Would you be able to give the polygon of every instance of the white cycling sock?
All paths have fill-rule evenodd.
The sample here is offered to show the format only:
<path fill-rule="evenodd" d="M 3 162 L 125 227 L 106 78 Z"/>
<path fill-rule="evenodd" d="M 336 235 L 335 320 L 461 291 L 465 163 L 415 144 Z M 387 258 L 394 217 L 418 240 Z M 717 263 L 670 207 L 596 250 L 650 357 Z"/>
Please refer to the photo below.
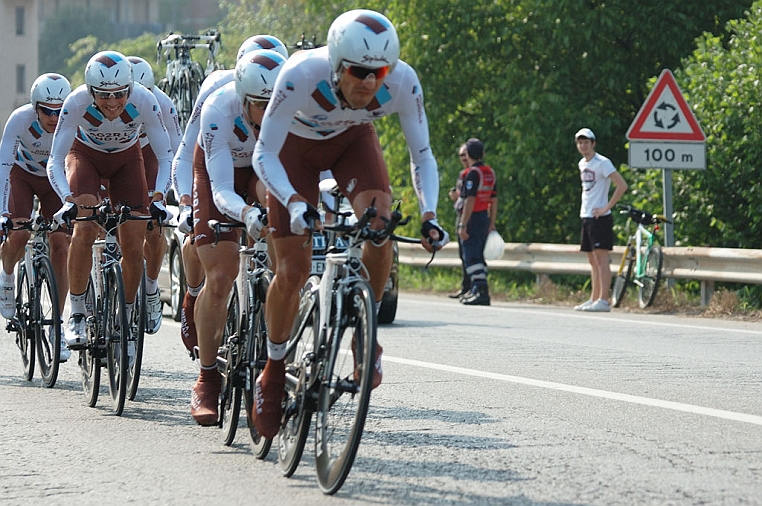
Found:
<path fill-rule="evenodd" d="M 190 287 L 190 285 L 187 289 L 189 294 L 193 297 L 197 297 L 204 285 L 204 281 L 203 281 L 196 287 Z"/>
<path fill-rule="evenodd" d="M 287 341 L 283 343 L 274 343 L 268 339 L 267 345 L 268 351 L 268 358 L 276 361 L 283 360 L 285 356 L 288 343 Z"/>
<path fill-rule="evenodd" d="M 157 292 L 158 290 L 158 281 L 157 279 L 153 279 L 149 277 L 146 277 L 146 293 L 149 294 L 153 294 Z"/>
<path fill-rule="evenodd" d="M 85 302 L 87 291 L 79 295 L 70 294 L 71 312 L 72 315 L 77 314 L 87 314 L 86 309 Z"/>
<path fill-rule="evenodd" d="M 9 285 L 13 285 L 14 283 L 14 277 L 13 273 L 7 274 L 4 269 L 0 269 L 2 272 L 1 276 L 2 276 L 1 280 L 3 284 Z"/>

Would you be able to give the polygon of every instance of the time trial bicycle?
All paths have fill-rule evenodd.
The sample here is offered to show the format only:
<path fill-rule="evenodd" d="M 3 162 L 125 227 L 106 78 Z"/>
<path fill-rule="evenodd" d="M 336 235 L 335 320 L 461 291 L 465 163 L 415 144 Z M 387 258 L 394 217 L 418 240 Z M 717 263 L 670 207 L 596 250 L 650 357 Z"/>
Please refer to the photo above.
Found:
<path fill-rule="evenodd" d="M 8 320 L 7 331 L 16 333 L 16 343 L 21 353 L 25 380 L 32 381 L 36 356 L 42 381 L 46 387 L 51 388 L 56 384 L 59 368 L 62 343 L 62 327 L 57 284 L 49 254 L 48 233 L 56 229 L 56 224 L 47 221 L 40 215 L 36 215 L 32 220 L 16 222 L 10 230 L 30 230 L 32 235 L 25 248 L 25 253 L 17 268 L 17 278 L 16 311 L 14 317 Z"/>
<path fill-rule="evenodd" d="M 663 252 L 656 235 L 659 230 L 659 223 L 671 223 L 665 216 L 646 212 L 629 205 L 619 204 L 620 214 L 627 214 L 629 219 L 638 224 L 635 233 L 629 236 L 614 282 L 612 293 L 613 307 L 619 307 L 624 299 L 629 284 L 634 283 L 638 288 L 638 299 L 639 307 L 644 308 L 651 306 L 655 300 L 661 279 L 663 262 Z M 654 226 L 653 233 L 648 229 L 650 225 Z"/>

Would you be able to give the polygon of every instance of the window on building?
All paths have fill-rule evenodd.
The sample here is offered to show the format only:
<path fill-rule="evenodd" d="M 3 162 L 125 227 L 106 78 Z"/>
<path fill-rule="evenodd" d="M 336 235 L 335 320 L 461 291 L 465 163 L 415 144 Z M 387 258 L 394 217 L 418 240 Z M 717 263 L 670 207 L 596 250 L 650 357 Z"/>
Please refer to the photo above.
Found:
<path fill-rule="evenodd" d="M 25 31 L 25 7 L 21 6 L 17 6 L 15 10 L 16 18 L 16 35 L 24 35 Z"/>
<path fill-rule="evenodd" d="M 26 70 L 24 64 L 18 64 L 16 67 L 16 94 L 26 94 L 28 91 L 26 83 Z"/>

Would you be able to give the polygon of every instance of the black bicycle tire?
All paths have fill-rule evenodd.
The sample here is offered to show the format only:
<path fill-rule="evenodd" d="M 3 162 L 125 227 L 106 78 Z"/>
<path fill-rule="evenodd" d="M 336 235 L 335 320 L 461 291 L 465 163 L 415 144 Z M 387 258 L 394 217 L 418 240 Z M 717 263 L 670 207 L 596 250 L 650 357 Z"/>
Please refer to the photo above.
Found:
<path fill-rule="evenodd" d="M 22 262 L 17 270 L 16 299 L 16 311 L 14 324 L 16 325 L 16 344 L 21 354 L 23 370 L 23 376 L 25 380 L 30 381 L 33 379 L 36 356 L 35 348 L 36 342 L 33 329 L 31 325 L 31 316 L 32 310 L 31 306 L 32 298 L 31 284 L 28 277 L 26 265 Z"/>
<path fill-rule="evenodd" d="M 338 341 L 331 340 L 327 359 L 320 377 L 321 382 L 316 410 L 315 463 L 319 487 L 323 493 L 331 495 L 335 493 L 341 488 L 351 469 L 361 441 L 370 401 L 375 365 L 377 343 L 376 338 L 377 324 L 375 310 L 375 298 L 368 282 L 362 279 L 356 279 L 349 288 L 344 306 L 345 316 L 341 318 L 342 324 Z M 358 357 L 362 356 L 362 366 L 354 364 L 354 370 L 360 369 L 359 387 L 353 379 L 356 390 L 350 396 L 337 392 L 346 373 L 346 368 L 337 368 L 340 360 L 348 360 L 352 363 L 352 358 L 341 352 L 341 342 L 351 339 L 356 347 Z M 336 420 L 351 419 L 346 430 L 346 440 L 338 445 L 338 451 L 332 451 L 333 436 L 340 433 Z M 355 403 L 344 410 L 339 401 L 350 397 Z M 347 329 L 355 336 L 362 330 L 362 340 L 344 334 Z M 337 417 L 332 415 L 344 411 L 344 415 Z M 356 321 L 357 325 L 349 326 L 351 321 Z"/>
<path fill-rule="evenodd" d="M 33 326 L 36 338 L 38 365 L 43 385 L 51 389 L 56 383 L 60 364 L 61 340 L 61 322 L 57 283 L 50 258 L 44 256 L 35 259 L 35 299 L 34 322 Z M 52 338 L 45 332 L 50 324 L 54 334 Z M 49 306 L 49 312 L 42 306 L 46 301 Z"/>
<path fill-rule="evenodd" d="M 102 316 L 103 301 L 96 300 L 92 278 L 90 277 L 88 282 L 88 286 L 86 292 L 86 305 L 94 312 L 94 318 L 86 323 L 87 333 L 87 344 L 85 349 L 79 352 L 79 365 L 81 370 L 83 390 L 88 407 L 95 407 L 98 399 L 100 387 L 101 362 L 102 350 L 99 343 L 101 341 L 98 335 L 99 324 L 99 320 Z"/>
<path fill-rule="evenodd" d="M 291 370 L 297 377 L 297 389 L 286 386 L 286 409 L 295 409 L 295 415 L 289 417 L 279 432 L 277 442 L 278 458 L 282 475 L 288 477 L 292 476 L 299 464 L 304 450 L 314 409 L 309 399 L 309 389 L 315 377 L 308 377 L 307 366 L 303 364 L 301 358 L 307 353 L 318 349 L 317 342 L 320 338 L 319 331 L 319 302 L 316 288 L 320 282 L 320 277 L 310 276 L 301 291 L 299 310 L 289 341 L 288 347 L 292 350 L 287 357 L 287 371 Z M 309 374 L 314 374 L 317 369 L 316 361 L 312 361 Z"/>
<path fill-rule="evenodd" d="M 244 390 L 244 400 L 247 418 L 247 424 L 252 452 L 257 459 L 262 460 L 268 455 L 272 444 L 272 440 L 261 436 L 254 426 L 250 415 L 253 404 L 253 389 L 256 381 L 267 360 L 267 328 L 264 315 L 265 305 L 258 294 L 263 293 L 262 286 L 269 286 L 273 273 L 267 269 L 258 274 L 256 279 L 249 278 L 247 285 L 249 306 L 247 320 L 245 353 L 243 361 L 248 370 L 246 372 L 246 382 Z"/>
<path fill-rule="evenodd" d="M 620 265 L 619 271 L 615 277 L 612 289 L 612 303 L 613 307 L 620 307 L 623 301 L 632 278 L 635 257 L 634 248 L 631 244 L 628 244 L 624 253 L 625 257 L 624 263 Z"/>
<path fill-rule="evenodd" d="M 144 348 L 145 334 L 145 328 L 147 317 L 146 282 L 145 264 L 144 260 L 144 267 L 135 301 L 137 307 L 133 309 L 130 325 L 131 331 L 129 339 L 135 343 L 135 359 L 131 368 L 128 367 L 127 395 L 127 399 L 132 402 L 135 398 L 138 390 L 142 367 L 142 361 Z"/>
<path fill-rule="evenodd" d="M 114 263 L 107 270 L 104 277 L 107 301 L 105 314 L 104 335 L 106 339 L 106 347 L 107 367 L 109 379 L 109 390 L 113 404 L 112 408 L 115 415 L 120 416 L 123 411 L 126 399 L 128 362 L 127 347 L 129 323 L 126 313 L 126 308 L 123 277 L 121 267 L 118 263 Z"/>
<path fill-rule="evenodd" d="M 644 274 L 639 287 L 639 306 L 643 308 L 651 307 L 657 295 L 662 273 L 663 259 L 663 253 L 661 247 L 658 243 L 654 243 L 646 252 Z"/>
<path fill-rule="evenodd" d="M 242 394 L 240 386 L 237 386 L 240 369 L 241 353 L 240 334 L 238 330 L 241 315 L 238 292 L 234 285 L 233 293 L 228 302 L 227 316 L 223 341 L 227 351 L 224 371 L 221 371 L 223 381 L 218 409 L 219 415 L 219 424 L 223 431 L 223 444 L 230 446 L 234 441 L 239 421 Z"/>

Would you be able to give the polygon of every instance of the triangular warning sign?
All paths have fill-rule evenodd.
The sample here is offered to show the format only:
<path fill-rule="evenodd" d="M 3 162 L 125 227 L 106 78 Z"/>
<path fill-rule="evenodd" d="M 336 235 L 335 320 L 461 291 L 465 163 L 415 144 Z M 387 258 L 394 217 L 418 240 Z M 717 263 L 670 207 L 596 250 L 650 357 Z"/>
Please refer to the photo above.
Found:
<path fill-rule="evenodd" d="M 695 116 L 685 100 L 670 70 L 664 69 L 660 75 L 655 85 L 652 89 L 627 132 L 628 140 L 685 141 L 704 142 L 706 138 Z"/>

